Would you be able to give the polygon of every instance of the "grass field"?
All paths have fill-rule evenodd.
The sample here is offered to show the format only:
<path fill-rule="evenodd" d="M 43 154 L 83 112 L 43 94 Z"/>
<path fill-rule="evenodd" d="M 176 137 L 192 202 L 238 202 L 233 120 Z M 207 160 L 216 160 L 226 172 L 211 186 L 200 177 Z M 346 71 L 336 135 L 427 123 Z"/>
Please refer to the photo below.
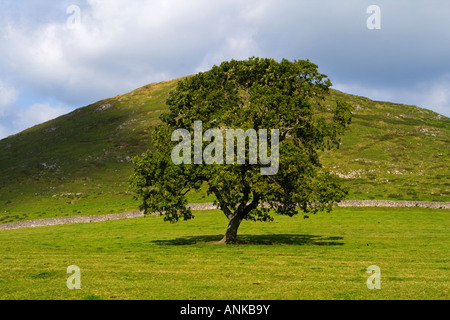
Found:
<path fill-rule="evenodd" d="M 0 300 L 20 299 L 103 299 L 107 300 L 150 299 L 173 299 L 178 300 L 201 299 L 276 299 L 291 300 L 314 299 L 449 299 L 450 271 L 449 249 L 450 245 L 450 226 L 449 211 L 415 208 L 336 208 L 331 214 L 322 213 L 305 220 L 301 217 L 276 217 L 273 223 L 244 222 L 239 231 L 242 244 L 233 246 L 217 245 L 210 243 L 221 239 L 226 227 L 226 218 L 217 211 L 197 212 L 194 220 L 177 224 L 165 223 L 160 216 L 101 223 L 60 226 L 0 232 Z M 81 290 L 70 290 L 66 287 L 67 269 L 72 264 L 81 268 Z M 381 290 L 369 290 L 365 284 L 369 275 L 365 271 L 372 264 L 381 268 Z"/>

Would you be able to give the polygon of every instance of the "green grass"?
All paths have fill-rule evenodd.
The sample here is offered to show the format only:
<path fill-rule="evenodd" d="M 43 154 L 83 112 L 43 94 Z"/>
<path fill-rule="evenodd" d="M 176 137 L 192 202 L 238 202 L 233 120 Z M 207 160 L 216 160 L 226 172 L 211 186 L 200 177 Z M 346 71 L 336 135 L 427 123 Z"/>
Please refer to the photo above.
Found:
<path fill-rule="evenodd" d="M 330 214 L 322 213 L 305 220 L 301 217 L 276 217 L 273 223 L 244 222 L 240 229 L 240 245 L 233 246 L 215 245 L 210 243 L 221 239 L 226 226 L 226 218 L 217 211 L 196 212 L 195 220 L 175 224 L 165 223 L 160 216 L 100 223 L 60 226 L 0 232 L 0 299 L 65 299 L 69 300 L 188 299 L 283 299 L 290 300 L 313 299 L 449 299 L 450 261 L 448 253 L 450 242 L 449 228 L 450 224 L 449 211 L 417 208 L 337 208 Z M 67 268 L 70 264 L 81 267 L 81 290 L 70 290 L 66 288 Z M 371 264 L 381 267 L 381 290 L 368 290 L 366 284 L 368 276 L 366 270 Z"/>

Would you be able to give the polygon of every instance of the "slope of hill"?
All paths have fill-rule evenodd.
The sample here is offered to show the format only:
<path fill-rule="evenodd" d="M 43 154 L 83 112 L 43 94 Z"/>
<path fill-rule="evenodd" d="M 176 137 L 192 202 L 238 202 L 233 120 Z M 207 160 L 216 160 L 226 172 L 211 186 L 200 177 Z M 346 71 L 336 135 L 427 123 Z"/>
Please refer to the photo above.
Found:
<path fill-rule="evenodd" d="M 352 124 L 343 139 L 341 148 L 336 152 L 327 153 L 323 155 L 323 164 L 346 180 L 350 187 L 352 199 L 382 199 L 448 201 L 450 197 L 450 119 L 431 111 L 414 106 L 375 101 L 365 98 L 334 91 L 330 97 L 331 101 L 340 97 L 350 102 L 355 108 Z"/>
<path fill-rule="evenodd" d="M 147 85 L 129 93 L 98 102 L 0 141 L 0 223 L 58 216 L 116 213 L 137 209 L 137 204 L 127 191 L 128 179 L 132 171 L 131 157 L 144 152 L 148 147 L 150 140 L 150 130 L 159 120 L 159 115 L 166 110 L 165 101 L 169 92 L 176 88 L 177 80 Z M 323 164 L 342 177 L 351 188 L 350 199 L 373 199 L 450 201 L 450 171 L 448 165 L 450 158 L 450 122 L 448 118 L 418 107 L 375 101 L 332 90 L 327 100 L 330 105 L 339 98 L 344 98 L 355 107 L 353 123 L 344 137 L 341 149 L 330 153 L 322 152 Z M 212 200 L 201 193 L 190 195 L 191 202 L 207 202 Z"/>

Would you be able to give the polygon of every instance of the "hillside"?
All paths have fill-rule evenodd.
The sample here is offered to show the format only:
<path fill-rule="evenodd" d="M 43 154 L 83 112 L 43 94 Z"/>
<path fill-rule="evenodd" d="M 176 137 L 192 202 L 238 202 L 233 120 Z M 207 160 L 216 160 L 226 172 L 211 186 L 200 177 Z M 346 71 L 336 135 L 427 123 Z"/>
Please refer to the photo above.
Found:
<path fill-rule="evenodd" d="M 116 213 L 137 209 L 137 204 L 127 192 L 128 178 L 133 170 L 130 158 L 145 151 L 150 143 L 150 130 L 159 120 L 159 115 L 166 109 L 165 101 L 169 92 L 176 88 L 177 80 L 148 85 L 126 94 L 103 100 L 0 141 L 0 223 L 59 216 Z M 448 165 L 450 158 L 450 119 L 419 107 L 377 101 L 332 90 L 326 101 L 331 104 L 338 98 L 344 98 L 354 106 L 354 120 L 344 138 L 340 151 L 322 153 L 323 164 L 342 177 L 352 190 L 348 199 L 368 199 L 450 201 L 450 171 Z M 212 200 L 203 194 L 191 194 L 190 202 L 206 202 Z"/>
<path fill-rule="evenodd" d="M 414 106 L 375 101 L 365 98 L 334 91 L 329 99 L 333 100 L 340 96 L 350 102 L 355 108 L 352 124 L 343 139 L 341 148 L 336 152 L 323 154 L 323 163 L 344 179 L 351 189 L 351 199 L 427 200 L 434 201 L 448 201 L 450 197 L 450 125 L 450 119 L 429 110 Z"/>

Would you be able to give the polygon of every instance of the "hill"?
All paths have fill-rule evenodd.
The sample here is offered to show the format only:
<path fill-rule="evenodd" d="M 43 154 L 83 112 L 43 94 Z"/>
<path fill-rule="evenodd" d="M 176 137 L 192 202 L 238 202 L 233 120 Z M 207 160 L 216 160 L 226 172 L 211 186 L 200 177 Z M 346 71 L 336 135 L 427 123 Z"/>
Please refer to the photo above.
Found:
<path fill-rule="evenodd" d="M 159 115 L 167 109 L 165 102 L 169 92 L 177 87 L 178 78 L 172 81 L 150 84 L 126 94 L 103 100 L 17 134 L 0 141 L 0 223 L 59 216 L 118 213 L 136 209 L 137 205 L 127 191 L 128 179 L 132 171 L 131 158 L 147 150 L 151 139 L 150 130 L 159 120 Z M 344 137 L 340 150 L 322 153 L 323 164 L 342 177 L 351 188 L 349 199 L 421 200 L 428 201 L 450 201 L 450 172 L 448 165 L 450 158 L 450 123 L 449 118 L 415 106 L 373 101 L 366 98 L 331 90 L 326 103 L 333 104 L 339 97 L 348 101 L 355 107 L 353 123 Z M 212 201 L 204 193 L 190 195 L 191 202 L 205 202 Z"/>

